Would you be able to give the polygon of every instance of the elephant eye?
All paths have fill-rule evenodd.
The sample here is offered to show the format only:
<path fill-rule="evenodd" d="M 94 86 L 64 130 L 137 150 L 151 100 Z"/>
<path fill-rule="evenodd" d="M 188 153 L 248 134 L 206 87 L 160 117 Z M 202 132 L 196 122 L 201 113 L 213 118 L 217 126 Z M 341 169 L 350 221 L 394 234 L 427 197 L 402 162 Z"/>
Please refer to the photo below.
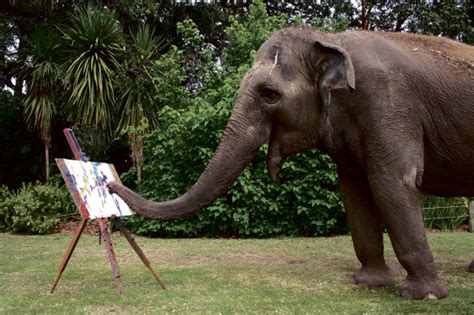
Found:
<path fill-rule="evenodd" d="M 267 103 L 271 104 L 275 103 L 280 100 L 281 96 L 279 92 L 271 88 L 267 87 L 263 87 L 259 90 L 259 94 L 262 99 Z"/>

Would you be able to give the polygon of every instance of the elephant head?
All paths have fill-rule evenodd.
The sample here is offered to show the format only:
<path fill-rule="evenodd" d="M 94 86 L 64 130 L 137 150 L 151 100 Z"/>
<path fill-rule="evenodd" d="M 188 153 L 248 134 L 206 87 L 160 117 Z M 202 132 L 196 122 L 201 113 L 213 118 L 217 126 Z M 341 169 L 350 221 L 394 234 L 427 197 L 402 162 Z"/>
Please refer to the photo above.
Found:
<path fill-rule="evenodd" d="M 254 64 L 243 79 L 230 117 L 222 138 L 209 164 L 194 185 L 183 195 L 173 200 L 162 202 L 153 202 L 143 198 L 124 186 L 116 183 L 109 183 L 110 191 L 119 195 L 135 211 L 146 218 L 166 220 L 181 218 L 192 214 L 209 205 L 227 189 L 253 159 L 261 145 L 269 143 L 267 163 L 270 177 L 275 181 L 282 162 L 289 156 L 316 146 L 324 133 L 325 109 L 331 102 L 331 91 L 341 89 L 349 92 L 355 89 L 355 78 L 352 63 L 346 51 L 339 47 L 329 43 L 327 35 L 296 28 L 286 28 L 275 33 L 259 49 Z"/>

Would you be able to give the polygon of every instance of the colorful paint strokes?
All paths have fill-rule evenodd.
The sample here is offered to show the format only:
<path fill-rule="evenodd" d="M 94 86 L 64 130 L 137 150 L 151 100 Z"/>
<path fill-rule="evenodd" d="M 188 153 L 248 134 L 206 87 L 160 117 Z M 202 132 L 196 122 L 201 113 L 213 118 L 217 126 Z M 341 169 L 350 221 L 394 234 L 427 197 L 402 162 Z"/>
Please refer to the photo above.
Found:
<path fill-rule="evenodd" d="M 110 194 L 106 186 L 108 182 L 115 181 L 120 181 L 115 169 L 112 164 L 63 159 L 56 159 L 57 164 L 69 190 L 76 204 L 81 211 L 81 215 L 89 219 L 110 217 L 117 216 L 127 216 L 132 214 L 131 210 L 128 206 L 119 196 Z"/>

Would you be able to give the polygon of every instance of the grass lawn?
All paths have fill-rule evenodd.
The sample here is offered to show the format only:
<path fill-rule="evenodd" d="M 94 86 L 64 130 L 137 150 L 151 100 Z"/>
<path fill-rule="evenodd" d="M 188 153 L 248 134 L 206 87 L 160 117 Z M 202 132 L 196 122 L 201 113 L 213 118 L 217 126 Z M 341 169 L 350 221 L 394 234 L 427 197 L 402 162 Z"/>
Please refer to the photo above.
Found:
<path fill-rule="evenodd" d="M 448 298 L 436 301 L 408 301 L 395 296 L 395 288 L 365 289 L 351 284 L 351 274 L 359 267 L 349 236 L 317 238 L 248 239 L 244 240 L 222 239 L 151 239 L 137 237 L 137 241 L 151 261 L 154 268 L 168 289 L 162 291 L 123 237 L 117 235 L 112 238 L 118 257 L 127 306 L 125 310 L 116 289 L 103 245 L 98 246 L 98 237 L 86 235 L 82 237 L 70 262 L 54 293 L 47 293 L 56 273 L 57 267 L 73 234 L 56 234 L 44 236 L 28 236 L 0 234 L 0 313 L 16 313 L 21 314 L 44 313 L 50 314 L 63 313 L 156 313 L 260 314 L 265 313 L 290 314 L 325 313 L 437 313 L 474 314 L 474 274 L 467 273 L 467 266 L 474 257 L 474 233 L 442 232 L 428 235 L 439 273 L 449 291 Z M 404 278 L 404 273 L 395 258 L 391 247 L 387 241 L 386 251 L 388 264 L 395 270 L 397 283 Z"/>

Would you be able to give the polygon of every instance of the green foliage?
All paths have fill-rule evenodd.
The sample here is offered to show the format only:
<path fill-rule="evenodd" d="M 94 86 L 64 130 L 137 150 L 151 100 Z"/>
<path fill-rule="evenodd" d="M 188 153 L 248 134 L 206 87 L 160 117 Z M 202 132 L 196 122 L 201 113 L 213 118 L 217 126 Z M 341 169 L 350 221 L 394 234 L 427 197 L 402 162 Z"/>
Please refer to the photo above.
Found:
<path fill-rule="evenodd" d="M 233 17 L 229 17 L 230 26 L 225 29 L 225 33 L 230 41 L 230 46 L 225 50 L 223 59 L 226 67 L 231 70 L 245 64 L 249 64 L 253 62 L 255 53 L 263 42 L 276 30 L 281 28 L 287 24 L 287 17 L 282 15 L 273 16 L 269 16 L 265 6 L 262 1 L 257 1 L 250 6 L 249 15 L 246 19 L 241 21 Z"/>
<path fill-rule="evenodd" d="M 216 48 L 211 44 L 204 41 L 204 37 L 200 32 L 195 23 L 191 20 L 187 19 L 182 22 L 177 23 L 177 34 L 181 37 L 182 45 L 182 55 L 183 57 L 181 61 L 182 70 L 185 75 L 185 80 L 184 82 L 188 90 L 195 96 L 200 90 L 205 90 L 205 88 L 213 86 L 219 82 L 222 76 L 222 69 L 217 65 L 215 53 Z"/>
<path fill-rule="evenodd" d="M 151 221 L 134 216 L 127 219 L 134 231 L 140 234 L 165 236 L 236 235 L 246 237 L 255 236 L 262 237 L 278 235 L 307 235 L 339 233 L 346 231 L 342 206 L 338 196 L 335 167 L 328 157 L 313 151 L 298 155 L 288 160 L 281 170 L 282 184 L 271 185 L 265 167 L 267 147 L 263 146 L 254 161 L 235 182 L 226 194 L 193 218 L 169 222 Z M 241 80 L 253 59 L 258 48 L 270 33 L 284 24 L 283 17 L 268 17 L 263 4 L 258 1 L 250 10 L 249 19 L 241 22 L 234 20 L 225 31 L 229 35 L 230 45 L 225 51 L 225 62 L 221 66 L 228 71 L 222 81 L 204 86 L 193 100 L 182 99 L 184 107 L 165 106 L 158 116 L 163 130 L 153 132 L 145 141 L 145 165 L 143 169 L 143 180 L 138 186 L 139 192 L 149 199 L 164 200 L 174 198 L 183 193 L 194 183 L 206 166 L 219 142 Z M 193 22 L 185 22 L 179 28 L 186 37 L 187 49 L 198 52 L 207 51 Z M 213 64 L 206 65 L 203 57 L 200 67 L 212 72 Z"/>
<path fill-rule="evenodd" d="M 59 215 L 72 213 L 75 208 L 68 193 L 64 187 L 53 185 L 40 185 L 24 184 L 18 191 L 9 191 L 4 187 L 0 187 L 0 229 L 20 233 L 44 234 L 50 232 L 56 225 L 59 221 Z"/>
<path fill-rule="evenodd" d="M 99 6 L 88 5 L 81 7 L 71 16 L 72 24 L 63 28 L 64 38 L 70 47 L 67 56 L 67 77 L 71 86 L 70 102 L 72 103 L 70 118 L 83 124 L 94 124 L 103 128 L 110 128 L 112 124 L 115 110 L 115 71 L 121 68 L 120 59 L 124 53 L 122 31 L 116 17 L 115 12 Z"/>
<path fill-rule="evenodd" d="M 144 117 L 147 119 L 151 128 L 155 128 L 158 126 L 157 115 L 159 108 L 154 100 L 154 95 L 159 93 L 152 81 L 158 73 L 154 72 L 153 59 L 157 57 L 158 52 L 164 49 L 164 43 L 162 39 L 156 36 L 155 32 L 151 28 L 146 25 L 140 25 L 135 31 L 131 32 L 131 42 L 127 51 L 128 58 L 124 62 L 124 69 L 125 71 L 119 81 L 119 86 L 120 94 L 119 98 L 120 110 L 120 118 L 117 128 L 120 133 L 124 133 L 125 129 L 130 126 L 135 127 L 139 126 Z"/>
<path fill-rule="evenodd" d="M 51 134 L 52 122 L 57 110 L 57 104 L 62 94 L 62 82 L 64 79 L 64 74 L 63 70 L 58 62 L 58 52 L 60 44 L 60 35 L 55 31 L 38 28 L 30 36 L 28 40 L 30 50 L 21 70 L 21 76 L 26 79 L 28 88 L 28 95 L 24 102 L 24 112 L 27 124 L 31 130 L 36 130 L 43 141 L 46 155 L 45 162 L 46 178 L 49 178 L 49 149 L 51 146 Z"/>
<path fill-rule="evenodd" d="M 469 218 L 468 200 L 465 198 L 446 198 L 431 196 L 424 196 L 423 201 L 424 208 L 423 213 L 425 226 L 429 228 L 437 228 L 443 230 L 455 230 Z"/>
<path fill-rule="evenodd" d="M 311 21 L 311 25 L 317 29 L 318 30 L 324 32 L 341 32 L 345 31 L 348 27 L 349 23 L 349 19 L 347 17 L 343 17 L 339 19 L 329 18 L 313 18 Z"/>
<path fill-rule="evenodd" d="M 43 141 L 49 146 L 51 139 L 51 123 L 56 110 L 56 104 L 61 94 L 61 82 L 63 79 L 63 72 L 58 61 L 58 51 L 60 43 L 58 34 L 54 31 L 42 29 L 36 29 L 31 35 L 28 41 L 31 48 L 29 52 L 28 60 L 24 63 L 22 74 L 28 80 L 28 95 L 25 101 L 25 109 L 26 121 L 33 129 L 37 129 Z"/>
<path fill-rule="evenodd" d="M 119 95 L 120 115 L 117 130 L 120 135 L 127 135 L 131 146 L 133 164 L 137 171 L 137 179 L 141 180 L 143 145 L 142 136 L 147 133 L 149 128 L 158 128 L 157 112 L 160 110 L 159 103 L 154 101 L 154 96 L 160 92 L 153 83 L 153 77 L 158 75 L 152 61 L 165 46 L 164 41 L 147 25 L 142 24 L 136 30 L 131 33 L 131 42 L 127 51 L 128 58 L 124 62 L 124 67 L 125 71 L 119 81 L 120 97 Z"/>
<path fill-rule="evenodd" d="M 407 27 L 410 32 L 420 33 L 437 36 L 440 35 L 463 41 L 467 43 L 474 43 L 474 28 L 468 12 L 471 6 L 467 0 L 461 4 L 455 1 L 443 1 L 443 3 L 439 2 L 432 4 L 433 5 L 426 4 L 417 9 L 415 14 L 409 18 L 409 22 L 407 23 Z"/>
<path fill-rule="evenodd" d="M 151 79 L 155 87 L 155 90 L 159 91 L 155 96 L 154 101 L 159 108 L 162 108 L 166 106 L 170 106 L 176 108 L 186 106 L 190 95 L 189 91 L 182 85 L 186 79 L 186 74 L 182 66 L 183 58 L 183 51 L 176 46 L 171 46 L 168 52 L 159 57 L 154 64 L 154 71 L 159 74 Z"/>
<path fill-rule="evenodd" d="M 10 192 L 7 186 L 2 185 L 1 187 L 0 185 L 0 205 L 2 205 L 3 204 L 5 200 L 9 198 L 11 193 Z M 4 232 L 7 230 L 6 221 L 5 223 L 6 219 L 7 212 L 3 209 L 0 206 L 0 232 Z"/>

